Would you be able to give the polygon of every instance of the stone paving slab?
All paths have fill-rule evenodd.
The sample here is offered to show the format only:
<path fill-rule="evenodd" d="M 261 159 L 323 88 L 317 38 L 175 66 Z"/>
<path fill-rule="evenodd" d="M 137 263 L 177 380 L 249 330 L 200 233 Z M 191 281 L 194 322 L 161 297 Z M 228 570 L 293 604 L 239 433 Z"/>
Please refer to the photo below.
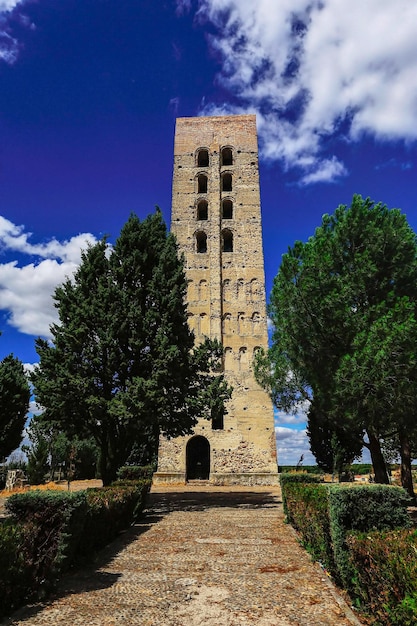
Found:
<path fill-rule="evenodd" d="M 294 530 L 284 522 L 279 487 L 226 488 L 204 486 L 152 488 L 146 516 L 103 551 L 92 566 L 64 578 L 55 597 L 47 603 L 24 608 L 2 624 L 12 626 L 114 626 L 118 625 L 163 626 L 350 626 L 361 624 L 326 575 L 299 545 Z"/>

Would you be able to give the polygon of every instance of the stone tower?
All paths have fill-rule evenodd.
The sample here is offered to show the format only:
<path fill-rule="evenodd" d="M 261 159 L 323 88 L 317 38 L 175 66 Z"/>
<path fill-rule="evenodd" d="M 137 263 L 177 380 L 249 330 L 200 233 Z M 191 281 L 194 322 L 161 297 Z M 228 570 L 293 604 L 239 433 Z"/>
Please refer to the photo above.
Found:
<path fill-rule="evenodd" d="M 169 440 L 161 438 L 157 471 L 153 482 L 183 482 L 194 479 L 205 479 L 214 484 L 272 484 L 277 482 L 277 464 L 272 401 L 255 381 L 252 370 L 252 358 L 260 346 L 267 347 L 267 324 L 261 222 L 256 119 L 254 115 L 186 118 L 177 118 L 175 138 L 171 228 L 185 257 L 185 268 L 188 281 L 187 299 L 190 325 L 198 343 L 206 336 L 220 340 L 224 347 L 224 373 L 233 388 L 232 398 L 227 405 L 227 412 L 222 423 L 211 423 L 205 419 L 200 420 L 193 434 Z"/>

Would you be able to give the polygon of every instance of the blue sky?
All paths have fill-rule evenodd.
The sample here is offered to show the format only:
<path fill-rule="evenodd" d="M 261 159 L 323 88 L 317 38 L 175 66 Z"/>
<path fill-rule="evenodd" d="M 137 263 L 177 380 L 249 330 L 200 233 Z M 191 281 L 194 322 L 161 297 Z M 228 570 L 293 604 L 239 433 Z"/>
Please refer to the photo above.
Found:
<path fill-rule="evenodd" d="M 413 0 L 369 0 L 360 3 L 347 0 L 111 0 L 0 0 L 0 330 L 0 358 L 12 352 L 26 363 L 35 363 L 34 337 L 47 334 L 55 313 L 50 296 L 56 285 L 76 268 L 81 247 L 107 233 L 113 241 L 132 210 L 142 218 L 158 204 L 169 223 L 175 117 L 217 114 L 257 113 L 266 278 L 268 294 L 282 255 L 297 239 L 306 240 L 319 224 L 323 213 L 332 212 L 340 204 L 349 204 L 354 192 L 403 210 L 413 228 L 417 230 L 417 3 Z M 305 437 L 303 411 L 296 417 L 278 414 L 276 426 L 280 464 L 296 462 L 304 452 L 304 463 L 313 462 Z"/>

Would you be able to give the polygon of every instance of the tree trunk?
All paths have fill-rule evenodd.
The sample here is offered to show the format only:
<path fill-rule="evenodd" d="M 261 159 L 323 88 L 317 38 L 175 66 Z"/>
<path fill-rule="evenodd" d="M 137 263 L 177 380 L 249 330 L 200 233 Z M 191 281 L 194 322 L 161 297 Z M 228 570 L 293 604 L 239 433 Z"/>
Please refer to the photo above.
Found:
<path fill-rule="evenodd" d="M 384 458 L 381 450 L 380 443 L 378 437 L 374 434 L 367 431 L 368 436 L 369 440 L 369 449 L 371 457 L 375 478 L 375 482 L 381 484 L 389 484 L 389 479 Z"/>
<path fill-rule="evenodd" d="M 411 465 L 411 451 L 410 446 L 409 439 L 406 433 L 402 432 L 399 436 L 400 442 L 401 470 L 401 485 L 407 492 L 415 504 L 415 496 L 413 487 L 413 483 Z"/>

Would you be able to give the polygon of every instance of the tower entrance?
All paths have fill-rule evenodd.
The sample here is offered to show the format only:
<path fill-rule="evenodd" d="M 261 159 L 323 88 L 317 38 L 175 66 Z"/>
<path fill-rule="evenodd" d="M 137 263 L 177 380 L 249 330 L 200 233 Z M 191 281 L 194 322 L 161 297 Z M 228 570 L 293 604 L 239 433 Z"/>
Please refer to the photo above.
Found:
<path fill-rule="evenodd" d="M 202 436 L 195 436 L 187 442 L 186 453 L 186 480 L 208 480 L 210 472 L 210 445 L 207 439 Z"/>

